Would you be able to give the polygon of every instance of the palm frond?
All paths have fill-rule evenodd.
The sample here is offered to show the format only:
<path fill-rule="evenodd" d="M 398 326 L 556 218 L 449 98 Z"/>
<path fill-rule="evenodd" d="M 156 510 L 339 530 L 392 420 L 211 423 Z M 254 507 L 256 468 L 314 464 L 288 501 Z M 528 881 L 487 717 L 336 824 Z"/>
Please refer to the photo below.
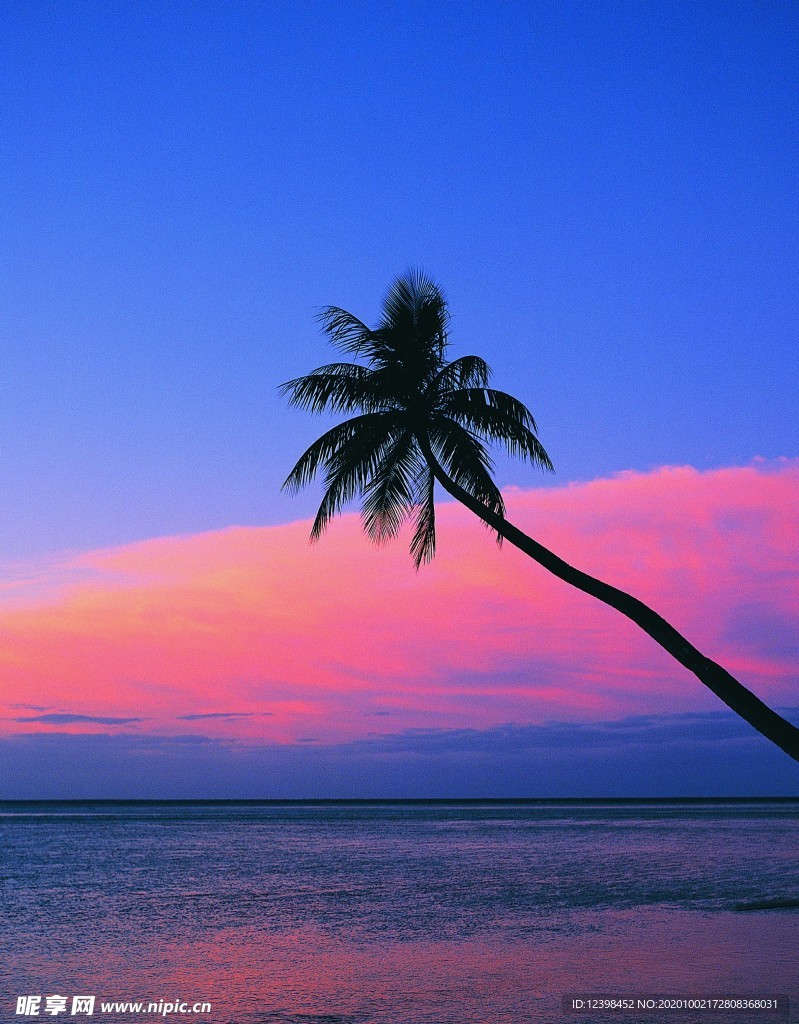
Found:
<path fill-rule="evenodd" d="M 465 428 L 453 420 L 439 414 L 431 418 L 428 434 L 433 453 L 455 482 L 496 513 L 503 516 L 505 511 L 504 501 L 491 475 L 493 463 L 484 445 Z"/>
<path fill-rule="evenodd" d="M 330 458 L 342 442 L 343 437 L 351 430 L 350 420 L 333 427 L 310 445 L 297 461 L 280 488 L 294 494 L 311 482 L 323 464 Z"/>
<path fill-rule="evenodd" d="M 414 504 L 414 481 L 420 469 L 420 463 L 413 434 L 406 430 L 397 436 L 390 448 L 385 451 L 382 461 L 364 490 L 364 499 L 362 509 L 364 528 L 372 540 L 379 542 L 396 536 Z"/>
<path fill-rule="evenodd" d="M 360 426 L 332 455 L 325 463 L 325 491 L 311 531 L 311 539 L 318 539 L 332 517 L 340 512 L 342 508 L 360 493 L 367 491 L 372 480 L 378 472 L 386 456 L 402 430 L 395 413 L 375 413 L 360 417 Z"/>
<path fill-rule="evenodd" d="M 333 344 L 347 354 L 372 358 L 382 350 L 382 343 L 376 332 L 367 327 L 361 320 L 348 311 L 338 307 L 328 306 L 317 311 L 317 319 Z"/>
<path fill-rule="evenodd" d="M 431 561 L 435 554 L 436 539 L 435 532 L 434 476 L 429 468 L 425 467 L 417 479 L 417 490 L 415 504 L 415 528 L 410 547 L 410 552 L 417 570 L 424 563 Z"/>
<path fill-rule="evenodd" d="M 463 356 L 443 366 L 430 384 L 431 392 L 443 396 L 449 392 L 467 388 L 487 388 L 490 379 L 491 371 L 487 363 L 482 358 L 474 356 Z"/>
<path fill-rule="evenodd" d="M 329 474 L 341 451 L 346 449 L 360 436 L 365 440 L 374 437 L 382 430 L 385 435 L 398 426 L 398 416 L 394 411 L 369 413 L 347 420 L 333 427 L 314 442 L 301 456 L 282 485 L 282 489 L 294 493 L 311 482 L 319 470 L 323 469 Z"/>
<path fill-rule="evenodd" d="M 378 411 L 387 407 L 385 390 L 380 381 L 375 379 L 375 371 L 367 367 L 351 363 L 333 363 L 317 368 L 307 375 L 286 382 L 279 387 L 279 392 L 287 397 L 290 405 L 318 413 L 327 410 L 342 412 L 350 412 L 359 408 L 369 411 Z"/>
<path fill-rule="evenodd" d="M 394 280 L 384 298 L 382 304 L 383 314 L 381 320 L 380 327 L 385 330 L 410 327 L 412 329 L 414 325 L 414 317 L 418 300 L 418 293 L 421 282 L 417 273 L 412 271 L 404 276 L 399 277 Z"/>
<path fill-rule="evenodd" d="M 446 338 L 449 318 L 446 302 L 439 287 L 419 269 L 412 269 L 393 282 L 383 302 L 383 314 L 380 327 L 385 337 L 391 338 L 395 345 L 401 340 L 405 348 L 421 339 L 424 344 L 434 344 L 436 355 L 440 360 L 447 342 Z"/>
<path fill-rule="evenodd" d="M 511 455 L 524 458 L 543 469 L 553 471 L 553 465 L 546 451 L 536 435 L 537 427 L 532 415 L 523 403 L 506 393 L 492 389 L 479 387 L 456 390 L 442 396 L 437 408 L 446 415 L 456 420 L 469 430 L 490 441 L 502 443 Z"/>

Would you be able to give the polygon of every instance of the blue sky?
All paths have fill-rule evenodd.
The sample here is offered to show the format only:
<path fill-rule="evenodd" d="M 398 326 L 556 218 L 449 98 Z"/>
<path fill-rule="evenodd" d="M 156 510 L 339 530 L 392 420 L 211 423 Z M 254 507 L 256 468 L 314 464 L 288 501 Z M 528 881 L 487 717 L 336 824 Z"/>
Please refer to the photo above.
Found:
<path fill-rule="evenodd" d="M 422 266 L 440 282 L 451 303 L 453 352 L 481 352 L 494 366 L 496 384 L 519 395 L 534 410 L 562 482 L 670 463 L 712 467 L 795 453 L 797 206 L 797 8 L 790 3 L 176 4 L 55 3 L 7 3 L 0 14 L 4 208 L 1 222 L 0 329 L 5 353 L 0 428 L 2 561 L 227 525 L 280 522 L 311 513 L 315 495 L 281 497 L 278 485 L 319 424 L 282 406 L 275 386 L 329 358 L 312 320 L 315 307 L 333 302 L 371 320 L 390 280 L 410 265 Z M 536 483 L 530 470 L 501 462 L 500 482 Z"/>

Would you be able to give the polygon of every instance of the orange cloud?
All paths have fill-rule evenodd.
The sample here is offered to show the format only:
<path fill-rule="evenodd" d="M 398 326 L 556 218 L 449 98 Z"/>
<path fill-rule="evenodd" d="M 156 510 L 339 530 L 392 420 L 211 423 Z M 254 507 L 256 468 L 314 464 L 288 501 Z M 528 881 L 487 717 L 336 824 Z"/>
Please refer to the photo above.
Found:
<path fill-rule="evenodd" d="M 449 503 L 439 506 L 439 553 L 433 565 L 415 573 L 403 542 L 376 549 L 362 536 L 356 514 L 342 517 L 316 546 L 308 544 L 308 522 L 159 539 L 77 556 L 24 571 L 0 585 L 0 662 L 2 731 L 133 731 L 172 735 L 186 733 L 285 742 L 329 741 L 418 727 L 487 727 L 503 723 L 717 708 L 717 700 L 621 616 L 557 581 L 508 544 L 500 550 L 470 513 Z M 708 655 L 716 658 L 772 704 L 796 703 L 797 668 L 799 460 L 708 471 L 666 468 L 564 487 L 507 491 L 508 517 L 572 563 L 636 594 L 666 616 Z"/>

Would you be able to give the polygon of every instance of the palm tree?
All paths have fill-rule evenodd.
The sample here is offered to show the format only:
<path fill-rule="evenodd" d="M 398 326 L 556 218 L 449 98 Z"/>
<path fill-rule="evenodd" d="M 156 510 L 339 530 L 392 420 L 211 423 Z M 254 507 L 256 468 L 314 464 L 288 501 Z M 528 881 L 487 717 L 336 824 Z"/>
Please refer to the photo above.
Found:
<path fill-rule="evenodd" d="M 484 442 L 500 442 L 512 453 L 547 471 L 553 466 L 539 439 L 533 415 L 518 399 L 489 387 L 490 369 L 482 358 L 470 355 L 446 362 L 448 313 L 441 290 L 421 272 L 413 271 L 395 281 L 386 297 L 379 326 L 372 330 L 350 312 L 329 306 L 318 315 L 324 331 L 341 352 L 365 359 L 367 365 L 348 362 L 331 363 L 282 385 L 281 391 L 294 406 L 316 412 L 358 413 L 324 433 L 300 458 L 282 486 L 295 492 L 323 471 L 325 483 L 323 497 L 310 534 L 317 540 L 333 516 L 360 493 L 363 525 L 370 538 L 379 543 L 395 536 L 408 518 L 414 523 L 410 549 L 417 568 L 435 553 L 435 481 L 479 517 L 501 542 L 506 539 L 562 580 L 614 608 L 633 621 L 753 727 L 799 762 L 799 729 L 772 710 L 718 664 L 703 655 L 669 623 L 640 600 L 573 567 L 506 520 L 502 496 L 491 476 L 492 463 Z"/>

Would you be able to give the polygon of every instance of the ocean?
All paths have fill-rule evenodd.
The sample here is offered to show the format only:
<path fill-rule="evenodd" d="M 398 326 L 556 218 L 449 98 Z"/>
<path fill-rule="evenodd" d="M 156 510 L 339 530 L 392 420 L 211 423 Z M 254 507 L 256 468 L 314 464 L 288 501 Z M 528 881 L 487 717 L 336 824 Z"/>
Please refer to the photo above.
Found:
<path fill-rule="evenodd" d="M 799 1021 L 799 800 L 740 801 L 169 802 L 9 802 L 0 804 L 0 1021 L 210 1021 L 216 1024 L 592 1024 Z"/>

